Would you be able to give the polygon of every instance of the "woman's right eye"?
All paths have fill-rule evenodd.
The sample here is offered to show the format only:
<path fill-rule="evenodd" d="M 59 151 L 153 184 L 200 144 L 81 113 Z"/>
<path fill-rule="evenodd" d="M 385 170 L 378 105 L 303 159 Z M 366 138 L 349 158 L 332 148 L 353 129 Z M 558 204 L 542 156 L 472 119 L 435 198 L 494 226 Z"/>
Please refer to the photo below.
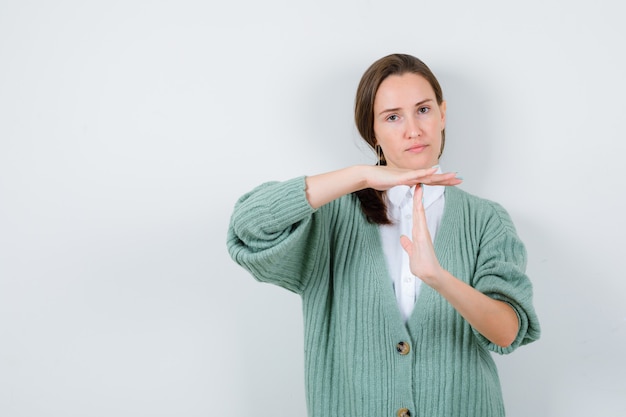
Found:
<path fill-rule="evenodd" d="M 387 117 L 387 120 L 390 121 L 394 121 L 398 120 L 398 116 L 394 114 L 395 115 L 391 115 Z"/>

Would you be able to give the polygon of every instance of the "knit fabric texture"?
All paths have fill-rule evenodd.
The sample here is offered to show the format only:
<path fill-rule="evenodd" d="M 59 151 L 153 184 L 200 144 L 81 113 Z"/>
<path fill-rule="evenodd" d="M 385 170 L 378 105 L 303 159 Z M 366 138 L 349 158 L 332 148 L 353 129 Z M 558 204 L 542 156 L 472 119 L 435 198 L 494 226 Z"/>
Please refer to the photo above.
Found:
<path fill-rule="evenodd" d="M 382 249 L 378 226 L 365 220 L 357 197 L 350 193 L 314 211 L 306 199 L 305 178 L 299 177 L 287 181 L 265 183 L 241 197 L 235 205 L 228 231 L 227 248 L 232 258 L 260 281 L 278 285 L 300 295 L 303 305 L 306 393 L 309 417 L 393 417 L 404 408 L 414 417 L 492 417 L 505 415 L 499 379 L 491 352 L 506 354 L 539 338 L 540 328 L 532 302 L 532 286 L 525 273 L 526 251 L 507 212 L 499 204 L 472 195 L 456 187 L 446 187 L 444 215 L 434 245 L 439 262 L 451 274 L 491 297 L 509 303 L 519 316 L 519 333 L 511 346 L 504 348 L 490 342 L 467 323 L 446 300 L 430 287 L 423 285 L 411 316 L 404 322 L 399 311 Z"/>

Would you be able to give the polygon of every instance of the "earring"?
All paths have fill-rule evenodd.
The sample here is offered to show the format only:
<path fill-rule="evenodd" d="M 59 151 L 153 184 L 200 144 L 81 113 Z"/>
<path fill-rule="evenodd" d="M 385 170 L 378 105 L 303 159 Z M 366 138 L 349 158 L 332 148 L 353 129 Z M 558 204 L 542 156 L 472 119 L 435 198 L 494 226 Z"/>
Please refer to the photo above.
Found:
<path fill-rule="evenodd" d="M 376 144 L 375 146 L 375 150 L 377 159 L 376 165 L 378 166 L 387 165 L 383 162 L 385 162 L 385 159 L 381 148 L 380 145 Z"/>

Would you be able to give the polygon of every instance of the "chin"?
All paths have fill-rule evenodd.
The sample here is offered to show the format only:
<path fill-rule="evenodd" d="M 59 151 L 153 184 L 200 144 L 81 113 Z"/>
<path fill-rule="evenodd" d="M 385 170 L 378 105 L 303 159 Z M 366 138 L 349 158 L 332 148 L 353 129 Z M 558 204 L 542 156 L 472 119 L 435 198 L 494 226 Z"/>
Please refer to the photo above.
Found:
<path fill-rule="evenodd" d="M 433 167 L 439 163 L 438 159 L 430 157 L 426 158 L 419 157 L 421 158 L 412 158 L 412 160 L 406 161 L 406 168 L 411 169 L 425 169 Z"/>

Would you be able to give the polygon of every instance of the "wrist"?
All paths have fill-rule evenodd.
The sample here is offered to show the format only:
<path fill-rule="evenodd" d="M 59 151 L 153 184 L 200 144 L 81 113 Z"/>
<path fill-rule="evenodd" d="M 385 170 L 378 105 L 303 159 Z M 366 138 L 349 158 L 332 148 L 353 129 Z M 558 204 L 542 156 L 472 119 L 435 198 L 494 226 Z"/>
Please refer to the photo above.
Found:
<path fill-rule="evenodd" d="M 350 175 L 353 180 L 354 187 L 353 192 L 361 190 L 367 188 L 371 188 L 371 184 L 369 178 L 369 173 L 372 167 L 367 165 L 355 165 L 348 168 L 350 171 Z"/>
<path fill-rule="evenodd" d="M 442 294 L 446 292 L 447 288 L 449 288 L 452 283 L 456 278 L 446 270 L 440 267 L 437 272 L 430 277 L 425 280 L 428 285 L 432 288 L 438 292 Z"/>

